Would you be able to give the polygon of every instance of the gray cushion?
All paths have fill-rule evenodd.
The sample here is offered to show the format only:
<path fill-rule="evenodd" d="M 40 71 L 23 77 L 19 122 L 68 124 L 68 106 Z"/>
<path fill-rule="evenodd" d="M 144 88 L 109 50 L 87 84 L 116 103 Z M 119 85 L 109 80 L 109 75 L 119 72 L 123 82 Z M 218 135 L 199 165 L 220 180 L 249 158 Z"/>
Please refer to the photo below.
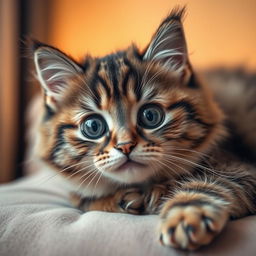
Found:
<path fill-rule="evenodd" d="M 158 241 L 157 229 L 158 221 L 158 216 L 136 216 L 125 214 L 98 212 L 92 212 L 84 213 L 72 207 L 69 202 L 68 197 L 68 189 L 65 182 L 60 178 L 56 176 L 49 178 L 49 174 L 40 172 L 32 176 L 19 181 L 6 185 L 0 186 L 0 255 L 11 255 L 15 256 L 24 255 L 28 256 L 37 255 L 37 256 L 56 255 L 66 256 L 73 255 L 90 255 L 94 256 L 101 255 L 134 255 L 143 256 L 164 255 L 168 256 L 177 255 L 218 255 L 229 256 L 241 255 L 245 256 L 256 255 L 256 216 L 247 217 L 240 220 L 230 222 L 224 231 L 211 245 L 201 249 L 194 253 L 188 253 L 169 248 L 162 247 Z"/>

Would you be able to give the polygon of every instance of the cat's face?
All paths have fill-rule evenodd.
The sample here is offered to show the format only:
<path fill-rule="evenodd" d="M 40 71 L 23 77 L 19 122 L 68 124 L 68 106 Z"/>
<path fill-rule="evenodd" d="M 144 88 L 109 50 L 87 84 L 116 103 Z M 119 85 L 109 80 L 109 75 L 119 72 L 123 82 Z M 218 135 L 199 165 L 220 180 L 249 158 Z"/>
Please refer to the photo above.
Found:
<path fill-rule="evenodd" d="M 59 171 L 84 180 L 85 184 L 99 180 L 101 176 L 120 183 L 139 183 L 155 176 L 173 176 L 188 172 L 193 167 L 192 163 L 202 156 L 201 152 L 207 149 L 216 139 L 219 134 L 220 128 L 221 114 L 206 91 L 195 79 L 187 59 L 186 46 L 181 23 L 176 14 L 173 18 L 169 17 L 163 22 L 146 50 L 141 54 L 134 46 L 122 52 L 95 59 L 87 57 L 83 65 L 77 63 L 59 51 L 51 47 L 43 45 L 37 45 L 35 52 L 35 60 L 38 77 L 45 91 L 45 98 L 46 110 L 41 130 L 42 134 L 40 153 L 42 157 L 56 167 Z"/>

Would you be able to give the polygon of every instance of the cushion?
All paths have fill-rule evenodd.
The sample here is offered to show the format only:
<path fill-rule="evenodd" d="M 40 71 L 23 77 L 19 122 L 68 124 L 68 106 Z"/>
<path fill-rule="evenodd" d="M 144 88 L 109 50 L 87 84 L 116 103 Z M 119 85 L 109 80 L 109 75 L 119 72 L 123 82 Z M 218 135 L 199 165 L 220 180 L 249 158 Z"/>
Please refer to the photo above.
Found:
<path fill-rule="evenodd" d="M 242 219 L 230 222 L 220 236 L 210 245 L 195 252 L 191 253 L 185 252 L 171 248 L 162 247 L 158 240 L 157 228 L 158 224 L 158 216 L 153 215 L 143 216 L 137 216 L 126 214 L 99 212 L 94 211 L 84 213 L 77 209 L 73 208 L 68 199 L 69 189 L 65 180 L 58 176 L 54 175 L 46 170 L 43 170 L 31 176 L 9 184 L 0 186 L 0 255 L 6 255 L 17 256 L 21 255 L 32 256 L 60 255 L 64 256 L 77 255 L 90 255 L 94 256 L 103 255 L 115 255 L 152 256 L 157 255 L 161 256 L 186 255 L 197 255 L 208 256 L 206 255 L 232 256 L 241 255 L 245 256 L 255 255 L 256 249 L 256 216 L 247 217 Z"/>

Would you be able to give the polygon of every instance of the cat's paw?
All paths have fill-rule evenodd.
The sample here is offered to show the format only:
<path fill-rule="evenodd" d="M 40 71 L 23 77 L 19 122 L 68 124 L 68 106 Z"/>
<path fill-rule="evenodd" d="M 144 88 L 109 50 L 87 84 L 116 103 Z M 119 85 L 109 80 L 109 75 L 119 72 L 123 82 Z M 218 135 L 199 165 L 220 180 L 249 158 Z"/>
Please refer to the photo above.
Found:
<path fill-rule="evenodd" d="M 222 230 L 226 223 L 228 218 L 228 214 L 227 210 L 223 207 L 218 207 L 217 205 L 209 204 L 205 201 L 190 201 L 172 204 L 172 203 L 166 205 L 162 210 L 162 216 L 160 228 L 160 241 L 163 245 L 186 250 L 194 250 L 202 246 L 210 243 L 218 233 Z"/>
<path fill-rule="evenodd" d="M 103 211 L 112 212 L 127 213 L 139 215 L 145 213 L 145 193 L 141 189 L 137 188 L 130 188 L 124 189 L 119 190 L 114 194 L 106 197 L 98 198 L 92 199 L 94 198 L 82 197 L 75 193 L 70 193 L 70 201 L 72 205 L 81 210 L 85 212 L 90 211 Z"/>
<path fill-rule="evenodd" d="M 159 206 L 160 206 L 162 202 L 162 198 L 168 191 L 168 186 L 167 185 L 159 184 L 155 184 L 150 188 L 145 189 L 147 190 L 142 190 L 138 188 L 130 188 L 126 190 L 122 190 L 118 192 L 116 196 L 121 198 L 118 204 L 125 212 L 133 214 L 155 214 L 159 212 Z"/>
<path fill-rule="evenodd" d="M 168 186 L 164 184 L 154 184 L 152 188 L 146 193 L 145 202 L 145 212 L 148 214 L 154 214 L 159 213 L 159 209 L 160 205 L 164 202 L 162 200 L 165 195 L 167 194 L 168 190 Z"/>
<path fill-rule="evenodd" d="M 123 212 L 137 215 L 142 214 L 145 212 L 145 195 L 141 189 L 137 188 L 128 188 L 130 189 L 121 190 L 117 192 L 115 196 L 118 202 L 118 206 L 120 207 L 122 213 Z"/>

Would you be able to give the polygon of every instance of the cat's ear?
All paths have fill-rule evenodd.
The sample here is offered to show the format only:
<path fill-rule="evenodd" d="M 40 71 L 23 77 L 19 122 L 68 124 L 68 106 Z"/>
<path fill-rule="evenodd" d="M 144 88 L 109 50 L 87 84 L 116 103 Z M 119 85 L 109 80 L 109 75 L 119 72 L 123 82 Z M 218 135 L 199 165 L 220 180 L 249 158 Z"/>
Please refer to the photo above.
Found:
<path fill-rule="evenodd" d="M 82 68 L 73 60 L 65 54 L 55 48 L 45 45 L 35 41 L 33 46 L 34 54 L 34 61 L 36 69 L 36 74 L 39 81 L 41 85 L 45 92 L 45 97 L 46 103 L 54 112 L 62 101 L 66 95 L 68 90 L 70 80 L 69 79 L 75 75 L 83 72 Z"/>
<path fill-rule="evenodd" d="M 143 56 L 144 60 L 155 61 L 160 63 L 167 68 L 171 70 L 176 71 L 183 75 L 185 69 L 187 69 L 188 61 L 188 56 L 186 42 L 183 29 L 182 20 L 185 12 L 185 8 L 180 9 L 176 8 L 177 9 L 173 10 L 161 24 L 154 35 L 145 52 Z"/>

